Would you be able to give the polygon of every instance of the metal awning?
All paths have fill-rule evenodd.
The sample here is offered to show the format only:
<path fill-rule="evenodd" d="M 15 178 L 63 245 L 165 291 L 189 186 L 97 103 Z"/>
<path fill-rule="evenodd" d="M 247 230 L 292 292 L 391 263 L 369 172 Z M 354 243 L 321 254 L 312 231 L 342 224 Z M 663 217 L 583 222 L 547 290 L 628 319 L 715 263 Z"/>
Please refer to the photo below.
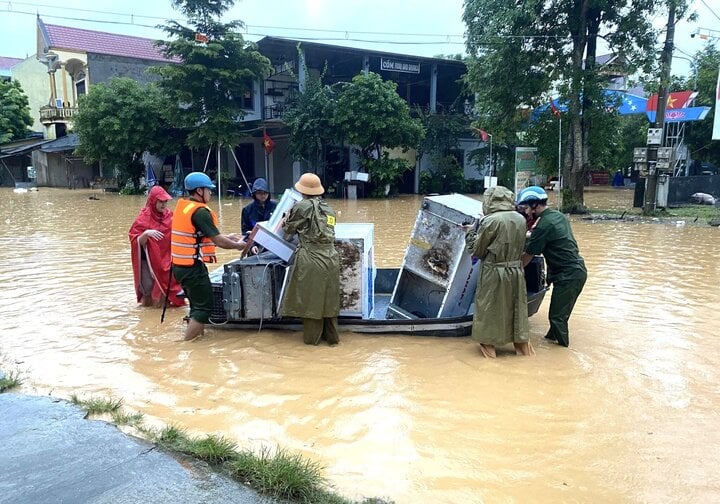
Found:
<path fill-rule="evenodd" d="M 50 153 L 65 151 L 74 151 L 78 147 L 80 143 L 77 135 L 72 133 L 55 140 L 52 140 L 45 144 L 39 149 L 43 152 Z"/>
<path fill-rule="evenodd" d="M 24 142 L 18 145 L 17 142 L 14 142 L 0 146 L 0 159 L 21 155 L 33 151 L 50 142 L 53 140 L 37 139 L 28 142 Z"/>

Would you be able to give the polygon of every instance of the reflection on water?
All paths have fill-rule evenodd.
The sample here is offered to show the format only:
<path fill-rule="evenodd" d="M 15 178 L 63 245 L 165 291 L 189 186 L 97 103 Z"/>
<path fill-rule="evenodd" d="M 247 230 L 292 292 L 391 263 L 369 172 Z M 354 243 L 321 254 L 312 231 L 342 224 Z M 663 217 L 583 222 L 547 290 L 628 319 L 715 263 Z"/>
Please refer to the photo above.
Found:
<path fill-rule="evenodd" d="M 716 252 L 720 247 L 720 232 L 717 228 L 576 220 L 573 225 L 590 277 L 571 319 L 571 348 L 545 343 L 547 303 L 531 321 L 531 337 L 538 353 L 535 358 L 515 358 L 509 349 L 495 361 L 483 360 L 472 340 L 343 334 L 339 347 L 306 347 L 297 333 L 212 331 L 201 341 L 180 342 L 183 309 L 170 309 L 162 326 L 159 310 L 138 308 L 134 297 L 127 231 L 145 198 L 98 194 L 99 200 L 88 200 L 92 192 L 42 189 L 37 193 L 17 194 L 0 189 L 1 234 L 9 249 L 1 257 L 3 329 L 0 333 L 0 351 L 28 374 L 24 391 L 63 396 L 108 394 L 123 397 L 128 407 L 144 413 L 150 422 L 180 424 L 195 433 L 222 433 L 249 447 L 282 445 L 321 462 L 336 489 L 351 497 L 386 496 L 401 502 L 467 503 L 507 501 L 573 502 L 708 502 L 720 500 L 717 410 L 720 405 L 720 358 L 716 349 L 720 275 Z M 332 201 L 340 222 L 374 222 L 377 266 L 399 266 L 421 200 L 417 196 L 379 201 Z M 633 199 L 631 190 L 588 192 L 587 203 L 593 208 L 627 208 Z M 221 230 L 239 231 L 242 200 L 223 200 Z M 234 258 L 233 252 L 222 251 L 221 260 Z"/>

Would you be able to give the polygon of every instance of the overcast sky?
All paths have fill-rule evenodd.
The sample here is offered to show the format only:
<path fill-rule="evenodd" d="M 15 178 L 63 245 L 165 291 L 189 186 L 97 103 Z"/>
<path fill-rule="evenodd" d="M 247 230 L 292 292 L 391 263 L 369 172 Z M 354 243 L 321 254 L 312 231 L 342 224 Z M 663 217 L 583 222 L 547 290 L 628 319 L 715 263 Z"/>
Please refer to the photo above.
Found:
<path fill-rule="evenodd" d="M 246 24 L 246 39 L 255 40 L 267 35 L 307 39 L 330 44 L 346 45 L 420 56 L 464 53 L 462 13 L 463 0 L 239 0 L 225 20 L 240 19 Z M 153 38 L 164 38 L 162 31 L 140 25 L 154 26 L 178 15 L 167 0 L 99 0 L 92 2 L 85 0 L 63 0 L 54 7 L 55 0 L 0 1 L 0 55 L 23 58 L 35 54 L 36 14 L 40 14 L 45 23 Z M 673 74 L 687 74 L 690 64 L 687 59 L 709 42 L 697 35 L 693 38 L 689 35 L 699 29 L 701 34 L 712 34 L 720 42 L 720 0 L 693 0 L 692 4 L 700 19 L 693 23 L 679 21 L 676 30 Z M 656 25 L 661 26 L 664 19 L 657 19 Z"/>

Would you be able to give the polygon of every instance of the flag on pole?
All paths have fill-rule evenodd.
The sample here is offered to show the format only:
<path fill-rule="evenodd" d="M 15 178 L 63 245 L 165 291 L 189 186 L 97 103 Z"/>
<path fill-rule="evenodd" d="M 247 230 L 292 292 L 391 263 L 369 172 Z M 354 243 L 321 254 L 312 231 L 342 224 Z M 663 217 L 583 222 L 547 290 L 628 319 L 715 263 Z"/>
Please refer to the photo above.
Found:
<path fill-rule="evenodd" d="M 552 101 L 552 98 L 550 104 L 552 113 L 555 117 L 559 119 L 561 117 L 561 113 L 559 109 L 556 106 L 553 99 Z"/>
<path fill-rule="evenodd" d="M 473 127 L 472 129 L 476 131 L 479 135 L 483 142 L 487 142 L 488 138 L 489 138 L 489 134 L 485 131 L 481 129 Z"/>
<path fill-rule="evenodd" d="M 272 139 L 267 133 L 266 131 L 263 131 L 263 146 L 265 150 L 265 152 L 269 155 L 272 151 L 274 149 L 275 143 Z"/>

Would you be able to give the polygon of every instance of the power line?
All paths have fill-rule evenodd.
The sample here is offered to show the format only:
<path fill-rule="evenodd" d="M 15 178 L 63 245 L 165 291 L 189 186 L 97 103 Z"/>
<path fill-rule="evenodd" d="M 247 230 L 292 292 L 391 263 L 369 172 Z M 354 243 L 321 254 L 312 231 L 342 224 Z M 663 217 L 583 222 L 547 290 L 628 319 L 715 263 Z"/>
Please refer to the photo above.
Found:
<path fill-rule="evenodd" d="M 328 33 L 372 35 L 411 36 L 424 37 L 463 38 L 464 35 L 436 33 L 383 32 L 379 31 L 368 31 L 294 27 L 263 25 L 252 25 L 243 23 L 246 31 L 257 28 L 262 29 L 305 31 Z M 125 13 L 119 12 L 77 8 L 73 8 L 74 11 L 125 17 L 133 19 L 138 18 L 176 21 L 181 24 L 180 20 L 166 17 Z M 31 2 L 17 2 L 7 1 L 8 8 L 7 11 L 25 14 L 29 14 L 27 12 L 19 11 L 12 9 L 12 5 L 23 5 L 33 7 L 42 7 L 54 9 L 62 9 L 56 5 L 43 4 Z M 120 21 L 113 22 L 113 21 L 89 20 L 55 15 L 56 18 L 97 22 L 104 22 L 122 24 Z M 149 25 L 144 25 L 131 22 L 126 24 L 146 27 Z M 53 17 L 52 15 L 42 15 L 46 17 Z"/>
<path fill-rule="evenodd" d="M 718 16 L 718 14 L 714 12 L 712 8 L 704 1 L 706 0 L 700 0 L 703 5 L 719 20 L 720 20 L 720 16 Z"/>

